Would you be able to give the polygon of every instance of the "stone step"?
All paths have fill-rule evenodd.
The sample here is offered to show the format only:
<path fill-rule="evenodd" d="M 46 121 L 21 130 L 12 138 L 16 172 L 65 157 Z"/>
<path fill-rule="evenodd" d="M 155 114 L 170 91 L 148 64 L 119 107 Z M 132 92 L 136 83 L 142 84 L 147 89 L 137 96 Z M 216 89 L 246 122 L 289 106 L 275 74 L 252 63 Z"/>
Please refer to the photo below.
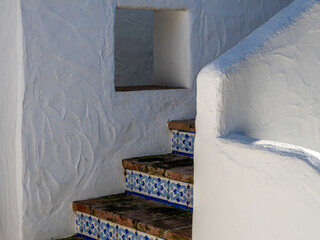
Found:
<path fill-rule="evenodd" d="M 193 157 L 194 151 L 194 142 L 196 133 L 195 126 L 195 120 L 182 120 L 178 121 L 169 121 L 168 126 L 171 131 L 172 138 L 171 139 L 172 153 Z"/>
<path fill-rule="evenodd" d="M 125 169 L 126 193 L 167 204 L 180 208 L 192 211 L 193 209 L 193 158 L 174 154 L 166 154 L 164 155 L 159 155 L 135 158 L 123 160 L 123 165 Z"/>
<path fill-rule="evenodd" d="M 195 119 L 191 119 L 189 120 L 180 120 L 170 121 L 168 122 L 168 126 L 170 130 L 175 130 L 182 131 L 191 132 L 195 133 L 196 132 L 195 125 Z"/>
<path fill-rule="evenodd" d="M 193 162 L 193 158 L 185 156 L 174 154 L 167 154 L 163 155 L 156 155 L 139 157 L 128 159 L 122 160 L 123 168 L 146 173 L 155 176 L 163 177 L 174 180 L 193 184 L 193 173 L 194 169 Z"/>
<path fill-rule="evenodd" d="M 175 240 L 180 239 L 188 240 L 192 239 L 192 212 L 172 207 L 167 205 L 126 194 L 118 194 L 114 195 L 87 200 L 73 202 L 73 209 L 76 213 L 76 235 L 88 239 L 116 239 L 158 240 L 162 239 Z"/>

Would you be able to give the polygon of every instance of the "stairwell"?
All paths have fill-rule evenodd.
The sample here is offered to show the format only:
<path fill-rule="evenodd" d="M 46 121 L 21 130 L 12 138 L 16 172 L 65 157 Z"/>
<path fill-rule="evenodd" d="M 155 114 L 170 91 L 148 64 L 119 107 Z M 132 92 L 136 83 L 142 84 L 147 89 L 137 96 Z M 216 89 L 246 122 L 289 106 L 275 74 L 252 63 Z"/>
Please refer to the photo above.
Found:
<path fill-rule="evenodd" d="M 188 240 L 192 239 L 193 182 L 193 160 L 195 129 L 195 120 L 184 120 L 182 121 L 172 121 L 168 123 L 171 134 L 172 153 L 162 155 L 146 156 L 123 160 L 122 164 L 124 168 L 125 175 L 124 179 L 125 183 L 125 192 L 120 194 L 73 202 L 73 210 L 76 214 L 75 229 L 75 235 L 64 240 L 78 239 L 127 240 L 157 240 L 161 239 L 176 240 L 181 239 Z"/>

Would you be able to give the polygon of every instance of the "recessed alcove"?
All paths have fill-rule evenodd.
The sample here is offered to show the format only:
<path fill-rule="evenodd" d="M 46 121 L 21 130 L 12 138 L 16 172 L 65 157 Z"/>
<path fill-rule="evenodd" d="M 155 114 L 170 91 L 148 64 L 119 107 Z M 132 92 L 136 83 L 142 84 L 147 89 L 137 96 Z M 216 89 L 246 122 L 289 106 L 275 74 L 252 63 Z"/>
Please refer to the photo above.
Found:
<path fill-rule="evenodd" d="M 131 9 L 117 8 L 115 16 L 115 83 L 116 91 L 160 90 L 171 89 L 188 88 L 190 80 L 189 76 L 190 68 L 190 37 L 188 19 L 188 12 L 183 10 L 159 10 Z"/>

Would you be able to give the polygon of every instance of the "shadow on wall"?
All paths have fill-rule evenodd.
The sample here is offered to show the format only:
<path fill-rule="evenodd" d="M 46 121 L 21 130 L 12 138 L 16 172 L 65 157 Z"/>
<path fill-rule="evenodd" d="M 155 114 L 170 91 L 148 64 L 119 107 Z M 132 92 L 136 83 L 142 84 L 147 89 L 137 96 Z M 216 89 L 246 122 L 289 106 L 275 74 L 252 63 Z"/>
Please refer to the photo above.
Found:
<path fill-rule="evenodd" d="M 150 10 L 119 9 L 118 9 L 116 9 L 115 20 L 115 86 L 125 86 L 148 85 L 153 77 L 153 36 L 154 12 Z"/>
<path fill-rule="evenodd" d="M 236 134 L 231 134 L 229 135 L 218 137 L 223 141 L 231 143 L 236 143 L 244 145 L 251 148 L 270 152 L 278 154 L 284 156 L 288 157 L 295 158 L 302 160 L 319 173 L 320 173 L 320 153 L 318 152 L 303 148 L 298 146 L 272 141 L 258 139 L 245 136 Z"/>
<path fill-rule="evenodd" d="M 293 4 L 304 6 L 304 11 L 296 12 L 288 10 L 284 11 L 255 32 L 237 46 L 228 54 L 238 58 L 237 54 L 242 54 L 242 60 L 230 68 L 226 78 L 223 82 L 223 92 L 224 110 L 221 122 L 224 134 L 231 133 L 240 133 L 247 136 L 260 139 L 265 139 L 288 143 L 315 150 L 320 152 L 320 94 L 320 83 L 319 79 L 320 73 L 320 13 L 319 3 L 312 1 L 297 1 Z M 265 40 L 257 45 L 254 39 L 261 39 L 261 35 L 266 35 Z M 241 48 L 249 49 L 249 45 L 255 51 L 249 53 L 241 50 Z"/>
<path fill-rule="evenodd" d="M 190 83 L 189 75 L 190 63 L 190 37 L 188 17 L 188 12 L 180 10 L 152 10 L 130 9 L 117 9 L 115 20 L 115 86 L 132 86 L 151 85 L 177 87 L 188 88 Z"/>

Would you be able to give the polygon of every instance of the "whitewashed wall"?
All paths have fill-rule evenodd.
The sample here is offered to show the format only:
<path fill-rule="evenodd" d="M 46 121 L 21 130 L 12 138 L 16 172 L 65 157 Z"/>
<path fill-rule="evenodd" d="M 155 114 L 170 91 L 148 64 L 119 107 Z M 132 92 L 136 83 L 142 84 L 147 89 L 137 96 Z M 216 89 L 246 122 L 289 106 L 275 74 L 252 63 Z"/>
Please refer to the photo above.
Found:
<path fill-rule="evenodd" d="M 259 141 L 250 142 L 253 140 L 237 136 L 236 140 L 230 139 L 213 140 L 209 138 L 205 139 L 210 143 L 206 150 L 200 150 L 199 144 L 204 142 L 197 132 L 197 137 L 195 167 L 195 201 L 193 229 L 193 239 L 210 239 L 225 240 L 254 239 L 268 240 L 272 239 L 279 240 L 287 239 L 298 240 L 318 240 L 320 232 L 319 226 L 320 202 L 320 154 L 293 146 L 273 142 Z M 197 123 L 197 131 L 201 126 Z"/>
<path fill-rule="evenodd" d="M 319 153 L 297 146 L 298 145 L 317 150 L 319 119 L 316 108 L 319 101 L 320 86 L 318 82 L 320 59 L 319 55 L 320 5 L 317 0 L 297 0 L 290 5 L 232 49 L 205 67 L 198 76 L 197 115 L 196 123 L 197 135 L 195 146 L 195 187 L 194 238 L 226 240 L 237 239 L 319 239 L 320 188 Z M 235 133 L 274 141 L 263 141 L 253 138 L 234 136 L 218 137 L 230 133 Z M 284 144 L 279 141 L 297 145 Z"/>
<path fill-rule="evenodd" d="M 191 43 L 190 38 L 190 13 L 187 11 L 172 11 L 155 11 L 154 26 L 154 83 L 157 85 L 189 88 L 190 84 L 190 68 L 185 67 L 190 66 L 191 52 L 186 50 L 190 48 Z"/>
<path fill-rule="evenodd" d="M 121 159 L 140 155 L 165 153 L 170 151 L 169 131 L 167 129 L 167 121 L 173 119 L 191 118 L 195 116 L 195 80 L 199 70 L 206 64 L 230 48 L 291 1 L 287 0 L 214 1 L 208 0 L 197 1 L 181 0 L 172 1 L 132 0 L 105 1 L 101 0 L 23 0 L 22 5 L 22 19 L 24 46 L 23 52 L 24 56 L 25 88 L 23 106 L 22 136 L 24 169 L 23 174 L 23 239 L 45 240 L 70 235 L 74 232 L 71 204 L 72 200 L 83 199 L 124 191 L 123 171 L 121 165 Z M 185 49 L 191 53 L 190 73 L 191 78 L 190 89 L 180 90 L 133 92 L 114 92 L 114 17 L 116 6 L 133 8 L 174 9 L 186 9 L 190 12 L 191 40 L 190 49 Z"/>
<path fill-rule="evenodd" d="M 320 73 L 320 6 L 317 2 L 312 8 L 299 13 L 300 9 L 283 11 L 277 18 L 234 49 L 237 56 L 230 52 L 228 58 L 237 58 L 241 50 L 246 59 L 238 61 L 235 67 L 229 71 L 228 81 L 224 81 L 224 105 L 225 111 L 222 121 L 223 132 L 237 132 L 245 135 L 262 139 L 267 139 L 289 143 L 320 151 L 320 97 L 319 93 L 320 87 L 319 77 Z M 266 30 L 270 33 L 277 28 L 271 37 L 262 43 L 258 42 Z M 250 48 L 256 48 L 253 53 L 246 52 L 248 42 Z"/>
<path fill-rule="evenodd" d="M 20 1 L 12 0 L 2 0 L 0 3 L 0 79 L 0 239 L 21 239 L 21 230 L 22 215 L 21 211 L 22 203 L 21 160 L 21 110 L 22 58 L 21 23 L 19 4 Z"/>
<path fill-rule="evenodd" d="M 153 42 L 154 12 L 150 10 L 117 9 L 115 16 L 115 72 L 115 82 L 116 86 L 152 85 L 153 81 Z"/>

